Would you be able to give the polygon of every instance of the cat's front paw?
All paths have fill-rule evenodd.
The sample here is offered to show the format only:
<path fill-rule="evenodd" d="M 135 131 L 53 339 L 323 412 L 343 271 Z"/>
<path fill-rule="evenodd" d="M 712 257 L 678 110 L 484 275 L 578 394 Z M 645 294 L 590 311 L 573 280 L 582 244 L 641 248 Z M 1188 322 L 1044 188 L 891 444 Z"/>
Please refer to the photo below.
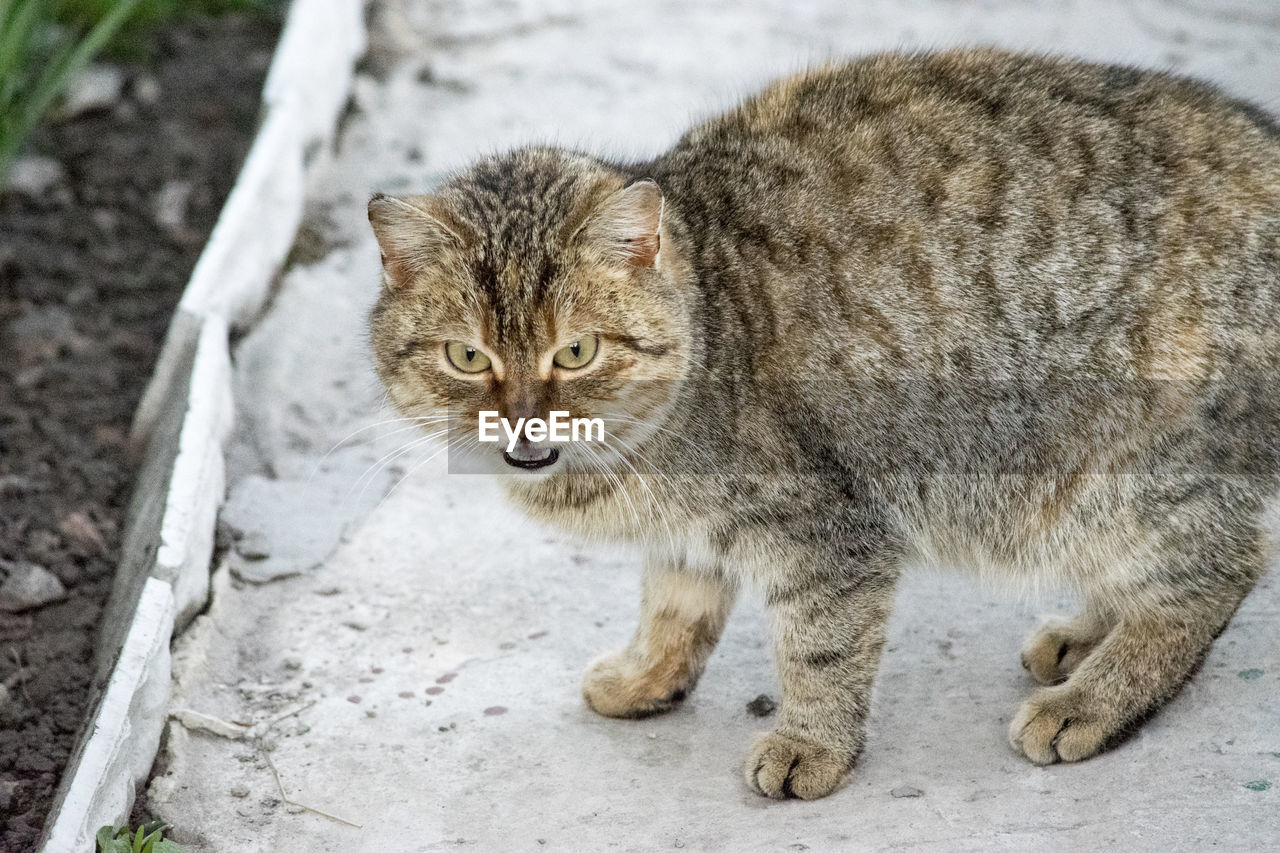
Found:
<path fill-rule="evenodd" d="M 1025 701 L 1010 725 L 1009 738 L 1011 745 L 1036 764 L 1045 765 L 1063 761 L 1071 762 L 1085 759 L 1103 750 L 1117 736 L 1119 729 L 1117 717 L 1108 707 L 1091 700 L 1069 683 L 1037 690 Z"/>
<path fill-rule="evenodd" d="M 775 799 L 789 798 L 816 799 L 830 794 L 839 784 L 852 764 L 853 756 L 841 750 L 830 748 L 809 740 L 773 731 L 763 737 L 754 745 L 745 768 L 746 782 L 756 792 Z"/>
<path fill-rule="evenodd" d="M 649 666 L 629 649 L 602 655 L 589 665 L 583 683 L 583 696 L 589 707 L 597 713 L 608 717 L 637 719 L 655 715 L 668 711 L 684 698 L 691 686 L 688 678 L 660 667 Z"/>
<path fill-rule="evenodd" d="M 1079 619 L 1074 621 L 1052 620 L 1042 626 L 1029 636 L 1021 651 L 1021 663 L 1037 682 L 1048 685 L 1063 682 L 1098 644 L 1105 635 L 1103 631 Z"/>

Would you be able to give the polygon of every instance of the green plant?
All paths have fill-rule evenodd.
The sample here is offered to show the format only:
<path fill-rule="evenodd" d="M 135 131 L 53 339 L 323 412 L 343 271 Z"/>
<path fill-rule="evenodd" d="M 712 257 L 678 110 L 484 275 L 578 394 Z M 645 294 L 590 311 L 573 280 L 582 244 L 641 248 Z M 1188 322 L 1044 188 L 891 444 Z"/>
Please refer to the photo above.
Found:
<path fill-rule="evenodd" d="M 134 832 L 126 825 L 117 830 L 110 826 L 103 826 L 98 832 L 96 837 L 98 853 L 192 853 L 189 848 L 162 837 L 163 831 L 168 827 L 161 822 L 156 821 L 144 824 Z"/>
<path fill-rule="evenodd" d="M 196 14 L 217 15 L 232 12 L 260 12 L 279 5 L 279 0 L 142 0 L 133 19 L 134 25 L 155 25 L 172 19 L 181 14 Z M 117 4 L 117 0 L 51 0 L 57 18 L 64 22 L 101 20 Z"/>
<path fill-rule="evenodd" d="M 78 26 L 59 23 L 55 15 L 54 0 L 0 0 L 0 181 L 6 175 L 24 140 L 73 77 L 85 67 L 138 6 L 140 0 L 115 0 L 108 10 L 92 22 Z"/>
<path fill-rule="evenodd" d="M 152 37 L 157 27 L 165 23 L 194 16 L 213 16 L 231 13 L 245 13 L 274 16 L 281 12 L 285 0 L 140 0 L 132 15 L 106 47 L 105 53 L 116 59 L 145 62 L 154 58 L 155 44 Z M 117 0 L 45 0 L 53 6 L 55 20 L 64 25 L 81 26 L 90 25 L 106 17 L 117 4 Z"/>

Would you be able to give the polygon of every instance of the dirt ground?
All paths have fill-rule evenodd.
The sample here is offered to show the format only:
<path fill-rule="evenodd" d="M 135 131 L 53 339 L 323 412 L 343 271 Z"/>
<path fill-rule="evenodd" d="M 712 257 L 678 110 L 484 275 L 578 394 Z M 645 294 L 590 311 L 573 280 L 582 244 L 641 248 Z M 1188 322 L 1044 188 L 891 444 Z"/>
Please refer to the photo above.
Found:
<path fill-rule="evenodd" d="M 0 851 L 33 850 L 82 718 L 100 610 L 109 589 L 135 468 L 124 447 L 129 424 L 164 335 L 169 319 L 233 181 L 256 127 L 262 85 L 280 23 L 270 18 L 231 15 L 214 20 L 191 20 L 157 31 L 151 61 L 125 67 L 124 89 L 110 106 L 42 127 L 28 149 L 58 161 L 64 174 L 42 193 L 0 193 L 0 580 L 23 562 L 36 564 L 57 576 L 66 590 L 65 600 L 21 613 L 0 612 L 0 740 Z"/>

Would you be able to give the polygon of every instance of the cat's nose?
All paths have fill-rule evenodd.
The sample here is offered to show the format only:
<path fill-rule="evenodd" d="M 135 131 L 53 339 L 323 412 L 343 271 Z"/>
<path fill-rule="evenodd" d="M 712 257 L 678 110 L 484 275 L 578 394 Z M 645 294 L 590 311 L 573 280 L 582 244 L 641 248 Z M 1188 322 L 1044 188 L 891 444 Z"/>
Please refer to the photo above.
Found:
<path fill-rule="evenodd" d="M 522 395 L 510 399 L 507 403 L 505 417 L 514 423 L 521 419 L 546 418 L 546 412 L 538 399 L 532 395 Z"/>

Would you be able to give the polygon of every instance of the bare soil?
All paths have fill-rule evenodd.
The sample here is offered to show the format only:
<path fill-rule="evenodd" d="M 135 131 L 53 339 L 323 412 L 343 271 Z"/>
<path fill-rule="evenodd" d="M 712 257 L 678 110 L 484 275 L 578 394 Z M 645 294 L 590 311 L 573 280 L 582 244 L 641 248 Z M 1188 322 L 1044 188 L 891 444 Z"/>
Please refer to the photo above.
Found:
<path fill-rule="evenodd" d="M 36 563 L 56 575 L 68 591 L 66 600 L 22 613 L 0 613 L 0 693 L 0 852 L 33 850 L 85 710 L 99 615 L 111 583 L 136 464 L 125 451 L 129 424 L 183 288 L 234 180 L 257 124 L 261 87 L 280 24 L 269 17 L 231 15 L 168 25 L 156 33 L 151 62 L 124 66 L 128 82 L 114 106 L 41 127 L 29 150 L 58 160 L 65 178 L 40 195 L 0 193 L 0 561 Z"/>

